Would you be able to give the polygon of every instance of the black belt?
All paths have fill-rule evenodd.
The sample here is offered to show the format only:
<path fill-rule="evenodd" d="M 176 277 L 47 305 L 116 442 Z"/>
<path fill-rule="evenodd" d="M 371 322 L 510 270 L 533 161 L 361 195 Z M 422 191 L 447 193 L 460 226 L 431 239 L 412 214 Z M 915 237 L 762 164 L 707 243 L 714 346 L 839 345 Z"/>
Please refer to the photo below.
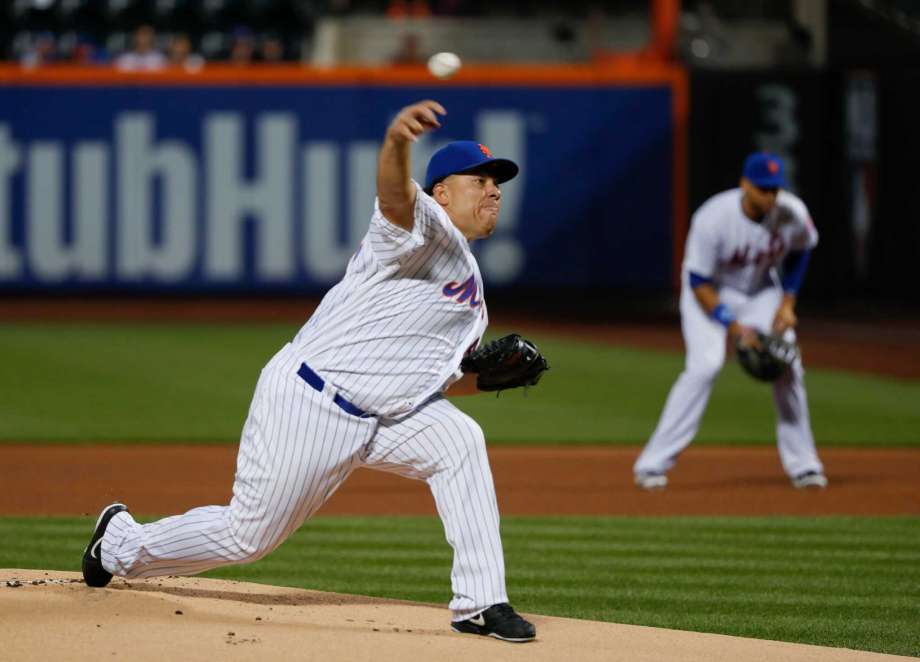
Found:
<path fill-rule="evenodd" d="M 297 374 L 309 385 L 317 391 L 322 392 L 325 386 L 325 381 L 305 363 L 302 363 Z M 368 417 L 370 415 L 344 398 L 337 392 L 333 399 L 334 403 L 347 413 L 357 417 Z"/>

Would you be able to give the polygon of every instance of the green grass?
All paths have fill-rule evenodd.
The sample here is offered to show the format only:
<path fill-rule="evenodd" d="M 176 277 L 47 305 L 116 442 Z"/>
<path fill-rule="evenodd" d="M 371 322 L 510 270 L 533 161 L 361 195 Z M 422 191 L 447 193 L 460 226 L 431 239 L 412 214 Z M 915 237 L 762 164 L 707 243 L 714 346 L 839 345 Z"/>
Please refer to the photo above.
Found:
<path fill-rule="evenodd" d="M 920 517 L 867 518 L 665 518 L 575 517 L 531 518 L 503 518 L 509 592 L 515 606 L 527 612 L 919 656 L 920 647 Z M 451 553 L 435 518 L 318 518 L 306 524 L 275 552 L 255 564 L 212 571 L 208 576 L 447 604 Z M 0 566 L 74 570 L 92 525 L 91 518 L 6 519 L 0 519 Z"/>
<path fill-rule="evenodd" d="M 296 331 L 296 325 L 264 324 L 52 324 L 11 324 L 0 326 L 0 362 L 5 388 L 0 404 L 0 440 L 54 442 L 236 442 L 261 365 Z M 671 384 L 682 368 L 683 355 L 563 340 L 538 334 L 536 339 L 551 361 L 552 369 L 526 397 L 519 391 L 455 399 L 456 403 L 480 421 L 491 443 L 635 443 L 644 441 L 654 427 Z M 920 445 L 920 381 L 890 379 L 853 373 L 810 370 L 807 377 L 814 430 L 820 445 Z M 719 378 L 699 435 L 699 443 L 774 444 L 773 413 L 770 389 L 743 376 L 737 366 L 730 363 Z"/>
<path fill-rule="evenodd" d="M 265 363 L 297 330 L 289 325 L 195 324 L 132 325 L 128 324 L 0 325 L 0 364 L 16 388 L 8 390 L 0 402 L 0 439 L 16 441 L 160 441 L 217 442 L 237 441 L 260 370 Z"/>

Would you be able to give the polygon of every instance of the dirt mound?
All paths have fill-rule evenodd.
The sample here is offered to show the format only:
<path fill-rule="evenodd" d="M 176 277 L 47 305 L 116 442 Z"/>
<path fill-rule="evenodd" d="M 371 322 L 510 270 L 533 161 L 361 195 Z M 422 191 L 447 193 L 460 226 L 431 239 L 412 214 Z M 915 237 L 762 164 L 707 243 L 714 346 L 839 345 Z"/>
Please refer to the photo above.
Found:
<path fill-rule="evenodd" d="M 534 644 L 516 645 L 450 632 L 447 609 L 434 605 L 200 578 L 167 578 L 127 582 L 116 578 L 107 590 L 84 587 L 77 573 L 0 569 L 0 658 L 22 662 L 56 659 L 76 662 L 125 659 L 139 662 L 178 659 L 189 661 L 236 660 L 405 660 L 507 660 L 650 661 L 708 662 L 713 659 L 851 662 L 907 658 L 841 649 L 533 615 L 540 636 Z"/>

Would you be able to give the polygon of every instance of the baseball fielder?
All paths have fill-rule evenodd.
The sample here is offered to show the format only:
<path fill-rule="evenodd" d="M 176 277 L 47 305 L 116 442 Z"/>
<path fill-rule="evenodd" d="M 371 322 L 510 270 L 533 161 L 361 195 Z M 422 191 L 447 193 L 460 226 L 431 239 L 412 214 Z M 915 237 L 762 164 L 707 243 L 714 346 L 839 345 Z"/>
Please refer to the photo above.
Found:
<path fill-rule="evenodd" d="M 784 166 L 778 157 L 765 153 L 754 153 L 745 160 L 739 188 L 724 191 L 708 199 L 692 217 L 683 264 L 680 303 L 682 331 L 686 348 L 686 366 L 671 389 L 657 427 L 634 465 L 635 483 L 644 489 L 659 489 L 667 486 L 667 473 L 675 464 L 678 456 L 691 442 L 698 430 L 713 384 L 725 360 L 726 334 L 744 344 L 758 343 L 757 332 L 783 334 L 784 339 L 794 341 L 796 293 L 802 281 L 811 249 L 816 245 L 819 237 L 803 201 L 785 189 Z M 796 487 L 825 487 L 827 483 L 811 431 L 801 360 L 797 358 L 787 372 L 773 383 L 777 443 L 783 468 Z M 782 264 L 782 278 L 776 269 Z"/>
<path fill-rule="evenodd" d="M 496 498 L 482 431 L 478 424 L 444 398 L 443 392 L 475 392 L 474 375 L 464 375 L 459 367 L 465 354 L 479 343 L 488 321 L 481 274 L 468 242 L 489 236 L 495 229 L 501 205 L 500 184 L 516 176 L 519 167 L 510 160 L 493 158 L 486 147 L 470 141 L 451 142 L 429 161 L 424 192 L 410 177 L 410 146 L 420 135 L 438 128 L 445 109 L 436 101 L 423 101 L 404 108 L 388 126 L 378 159 L 376 206 L 367 233 L 341 281 L 328 292 L 310 319 L 262 370 L 241 435 L 232 500 L 228 506 L 207 506 L 145 525 L 138 524 L 122 503 L 106 507 L 100 516 L 83 559 L 83 576 L 89 586 L 106 586 L 113 575 L 131 578 L 194 574 L 223 565 L 253 562 L 273 550 L 319 509 L 356 467 L 364 466 L 428 482 L 452 550 L 452 629 L 519 642 L 535 639 L 535 628 L 508 605 Z"/>

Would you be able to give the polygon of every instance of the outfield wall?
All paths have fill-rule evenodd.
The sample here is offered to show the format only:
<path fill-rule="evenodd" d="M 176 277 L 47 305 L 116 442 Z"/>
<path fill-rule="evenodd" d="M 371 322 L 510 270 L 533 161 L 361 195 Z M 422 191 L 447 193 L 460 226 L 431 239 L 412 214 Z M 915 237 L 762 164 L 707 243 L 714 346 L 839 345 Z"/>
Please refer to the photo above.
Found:
<path fill-rule="evenodd" d="M 684 77 L 678 70 L 625 73 L 573 67 L 468 71 L 447 86 L 415 71 L 273 69 L 241 72 L 219 69 L 197 76 L 177 72 L 148 76 L 85 70 L 0 70 L 0 289 L 7 291 L 104 291 L 177 292 L 264 291 L 321 292 L 339 278 L 365 231 L 372 210 L 377 149 L 388 122 L 401 107 L 420 98 L 436 98 L 450 111 L 441 129 L 414 146 L 415 178 L 421 179 L 428 156 L 448 140 L 473 138 L 522 165 L 522 176 L 504 186 L 504 215 L 496 236 L 476 247 L 485 277 L 492 287 L 562 288 L 605 287 L 667 291 L 673 284 L 685 213 L 682 119 L 686 108 Z"/>

